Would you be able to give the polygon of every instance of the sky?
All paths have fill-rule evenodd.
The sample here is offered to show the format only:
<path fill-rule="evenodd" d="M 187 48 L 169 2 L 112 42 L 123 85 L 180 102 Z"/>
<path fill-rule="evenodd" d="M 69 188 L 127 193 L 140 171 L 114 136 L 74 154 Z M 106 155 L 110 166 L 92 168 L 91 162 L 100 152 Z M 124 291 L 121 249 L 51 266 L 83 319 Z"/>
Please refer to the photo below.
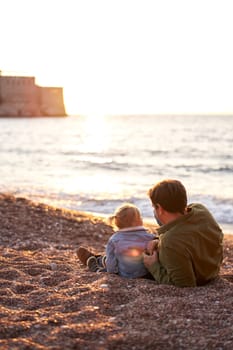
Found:
<path fill-rule="evenodd" d="M 233 113 L 233 23 L 232 18 L 233 0 L 0 0 L 0 70 L 7 72 L 15 72 L 35 76 L 37 84 L 43 86 L 63 86 L 66 109 L 69 114 L 130 114 L 193 113 Z"/>

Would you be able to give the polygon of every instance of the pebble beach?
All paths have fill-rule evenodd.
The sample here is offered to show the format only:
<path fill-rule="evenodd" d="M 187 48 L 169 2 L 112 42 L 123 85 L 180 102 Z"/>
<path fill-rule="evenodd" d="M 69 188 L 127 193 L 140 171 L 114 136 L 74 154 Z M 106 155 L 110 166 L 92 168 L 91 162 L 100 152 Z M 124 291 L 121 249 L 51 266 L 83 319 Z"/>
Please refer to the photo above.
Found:
<path fill-rule="evenodd" d="M 0 218 L 1 222 L 0 237 L 0 349 L 9 350 L 29 350 L 96 349 L 100 350 L 111 349 L 219 349 L 230 350 L 233 346 L 233 312 L 233 234 L 224 234 L 224 258 L 220 273 L 220 277 L 206 286 L 194 288 L 181 288 L 165 285 L 156 285 L 152 280 L 136 279 L 123 279 L 116 275 L 89 272 L 77 259 L 76 252 L 79 245 L 91 246 L 95 252 L 103 252 L 107 241 L 113 230 L 101 217 L 82 212 L 54 207 L 6 194 L 0 194 Z M 156 229 L 153 225 L 145 224 L 152 233 Z"/>

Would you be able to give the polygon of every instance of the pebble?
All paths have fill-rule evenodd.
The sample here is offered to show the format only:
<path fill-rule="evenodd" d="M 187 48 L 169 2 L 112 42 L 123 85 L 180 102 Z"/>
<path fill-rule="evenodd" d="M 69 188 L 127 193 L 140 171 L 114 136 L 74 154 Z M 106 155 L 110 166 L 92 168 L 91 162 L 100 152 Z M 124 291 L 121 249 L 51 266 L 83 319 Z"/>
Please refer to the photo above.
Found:
<path fill-rule="evenodd" d="M 52 271 L 58 270 L 57 269 L 57 264 L 55 263 L 51 263 L 50 266 Z"/>

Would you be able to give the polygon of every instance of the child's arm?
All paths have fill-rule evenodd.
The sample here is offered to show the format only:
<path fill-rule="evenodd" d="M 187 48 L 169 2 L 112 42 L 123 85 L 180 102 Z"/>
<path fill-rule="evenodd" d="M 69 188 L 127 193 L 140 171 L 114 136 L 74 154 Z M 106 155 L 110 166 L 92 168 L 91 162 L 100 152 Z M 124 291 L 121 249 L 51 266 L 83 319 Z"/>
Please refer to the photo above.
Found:
<path fill-rule="evenodd" d="M 107 244 L 106 251 L 106 264 L 107 272 L 112 273 L 118 273 L 118 267 L 117 260 L 115 254 L 115 248 L 113 243 L 110 239 Z"/>

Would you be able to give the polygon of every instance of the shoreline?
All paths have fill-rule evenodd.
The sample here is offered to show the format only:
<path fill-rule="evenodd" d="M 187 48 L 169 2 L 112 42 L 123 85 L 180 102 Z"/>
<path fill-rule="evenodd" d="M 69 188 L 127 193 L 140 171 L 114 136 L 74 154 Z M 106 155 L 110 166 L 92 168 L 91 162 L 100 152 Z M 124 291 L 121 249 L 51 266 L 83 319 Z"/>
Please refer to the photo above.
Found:
<path fill-rule="evenodd" d="M 67 207 L 63 206 L 59 204 L 55 204 L 52 202 L 44 200 L 39 200 L 34 198 L 26 195 L 26 196 L 19 194 L 18 195 L 10 192 L 0 192 L 0 196 L 11 196 L 15 198 L 22 198 L 30 202 L 39 204 L 58 209 L 62 210 L 66 210 L 70 211 L 83 213 L 87 215 L 94 216 L 95 216 L 102 219 L 106 221 L 108 217 L 112 215 L 112 213 L 106 213 L 95 211 L 86 210 L 78 209 L 70 209 Z M 225 234 L 233 235 L 233 224 L 224 223 L 224 224 L 220 223 L 217 221 L 223 232 Z M 148 226 L 153 226 L 151 227 L 157 226 L 155 219 L 152 217 L 143 216 L 143 222 Z"/>

